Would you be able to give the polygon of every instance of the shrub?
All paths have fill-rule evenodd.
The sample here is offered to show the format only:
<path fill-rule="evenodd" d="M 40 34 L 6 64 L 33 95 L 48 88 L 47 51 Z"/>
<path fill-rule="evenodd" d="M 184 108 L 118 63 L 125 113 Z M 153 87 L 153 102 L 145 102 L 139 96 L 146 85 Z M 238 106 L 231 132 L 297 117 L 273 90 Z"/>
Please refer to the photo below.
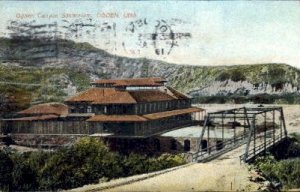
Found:
<path fill-rule="evenodd" d="M 300 145 L 296 138 L 287 138 L 285 141 L 277 145 L 273 148 L 270 151 L 272 155 L 273 155 L 276 160 L 280 160 L 290 158 L 300 157 Z"/>
<path fill-rule="evenodd" d="M 225 81 L 229 79 L 230 79 L 230 74 L 227 72 L 221 72 L 218 77 L 217 76 L 215 80 L 218 81 Z"/>
<path fill-rule="evenodd" d="M 270 151 L 272 155 L 265 157 L 258 157 L 254 163 L 254 166 L 258 168 L 263 174 L 267 178 L 272 181 L 281 182 L 285 189 L 294 188 L 300 188 L 300 146 L 298 142 L 297 138 L 289 138 L 283 143 L 276 146 Z"/>
<path fill-rule="evenodd" d="M 100 141 L 93 138 L 88 137 L 82 139 L 72 147 L 66 149 L 62 149 L 57 152 L 50 157 L 45 166 L 42 170 L 42 174 L 41 189 L 64 189 L 77 187 L 85 184 L 98 182 L 99 179 L 103 177 L 110 177 L 108 178 L 116 177 L 122 170 L 118 162 L 119 160 L 116 154 L 109 152 L 107 147 Z"/>
<path fill-rule="evenodd" d="M 66 148 L 62 148 L 54 152 L 46 152 L 40 151 L 25 153 L 10 152 L 10 156 L 6 153 L 0 151 L 0 189 L 5 190 L 23 191 L 34 190 L 51 190 L 68 189 L 77 187 L 92 183 L 97 183 L 100 181 L 105 181 L 110 179 L 144 173 L 169 168 L 175 166 L 181 165 L 185 163 L 184 158 L 178 155 L 164 154 L 157 157 L 150 157 L 145 155 L 133 154 L 126 156 L 122 156 L 109 150 L 101 140 L 89 137 L 81 139 L 71 147 Z"/>
<path fill-rule="evenodd" d="M 11 190 L 12 180 L 12 175 L 11 173 L 13 169 L 13 162 L 9 156 L 5 153 L 2 151 L 0 151 L 0 189 L 4 191 L 8 191 Z"/>
<path fill-rule="evenodd" d="M 24 191 L 35 190 L 38 188 L 37 177 L 36 173 L 27 163 L 23 162 L 18 162 L 14 167 L 12 174 L 13 188 L 14 191 Z"/>
<path fill-rule="evenodd" d="M 147 172 L 151 172 L 169 168 L 185 164 L 186 162 L 182 156 L 165 153 L 155 158 L 148 158 L 147 156 L 135 154 L 131 154 L 127 157 L 124 160 L 124 172 L 128 175 L 132 175 L 139 174 Z"/>
<path fill-rule="evenodd" d="M 267 177 L 268 179 L 272 181 L 281 182 L 286 189 L 293 188 L 299 188 L 300 186 L 300 158 L 290 159 L 280 161 L 276 161 L 275 159 L 270 156 L 268 157 L 255 162 L 258 169 L 262 171 L 263 175 Z"/>
<path fill-rule="evenodd" d="M 245 81 L 246 79 L 245 75 L 240 71 L 238 70 L 234 70 L 233 72 L 232 70 L 231 79 L 232 81 L 236 82 L 241 81 Z"/>
<path fill-rule="evenodd" d="M 123 162 L 124 168 L 124 174 L 127 175 L 141 174 L 142 173 L 148 172 L 149 168 L 149 163 L 152 161 L 148 159 L 147 158 L 145 155 L 134 154 L 132 153 L 128 155 L 128 156 L 124 158 Z"/>

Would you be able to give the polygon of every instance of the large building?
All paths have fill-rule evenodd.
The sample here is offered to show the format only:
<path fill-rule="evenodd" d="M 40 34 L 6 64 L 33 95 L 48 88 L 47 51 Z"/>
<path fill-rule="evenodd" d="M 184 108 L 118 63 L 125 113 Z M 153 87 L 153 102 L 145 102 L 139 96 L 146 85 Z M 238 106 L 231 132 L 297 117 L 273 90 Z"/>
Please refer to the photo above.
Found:
<path fill-rule="evenodd" d="M 84 135 L 99 136 L 109 138 L 146 138 L 157 135 L 175 129 L 187 126 L 198 124 L 200 119 L 204 117 L 204 109 L 191 107 L 191 98 L 165 85 L 166 81 L 161 78 L 141 78 L 137 79 L 123 79 L 97 80 L 91 83 L 92 87 L 66 100 L 64 104 L 58 103 L 49 103 L 36 105 L 18 113 L 19 117 L 11 119 L 5 119 L 2 128 L 3 132 L 10 133 L 15 135 L 19 134 L 60 135 L 64 134 L 73 135 Z"/>

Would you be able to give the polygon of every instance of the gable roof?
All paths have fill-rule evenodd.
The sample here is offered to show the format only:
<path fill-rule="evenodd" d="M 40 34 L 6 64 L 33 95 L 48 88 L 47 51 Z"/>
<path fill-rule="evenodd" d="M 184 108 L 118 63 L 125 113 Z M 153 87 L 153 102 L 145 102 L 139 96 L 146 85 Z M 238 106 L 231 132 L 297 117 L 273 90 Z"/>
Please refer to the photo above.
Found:
<path fill-rule="evenodd" d="M 185 94 L 178 91 L 171 87 L 167 86 L 167 88 L 171 93 L 171 94 L 177 98 L 178 99 L 189 99 L 190 97 L 186 95 Z"/>
<path fill-rule="evenodd" d="M 5 119 L 2 120 L 6 121 L 36 121 L 41 120 L 39 121 L 47 120 L 51 120 L 56 119 L 59 117 L 56 115 L 40 115 L 42 116 L 38 116 L 24 117 L 19 118 Z"/>
<path fill-rule="evenodd" d="M 115 87 L 122 86 L 162 86 L 164 82 L 166 82 L 167 81 L 159 77 L 150 77 L 148 78 L 144 78 L 126 79 L 100 79 L 93 82 L 91 83 L 94 84 L 113 84 L 111 85 Z"/>
<path fill-rule="evenodd" d="M 164 118 L 173 116 L 187 114 L 191 113 L 205 111 L 201 108 L 193 107 L 189 107 L 191 108 L 179 109 L 168 111 L 158 112 L 156 113 L 146 114 L 142 116 L 148 119 L 151 120 L 152 120 Z"/>
<path fill-rule="evenodd" d="M 139 90 L 137 91 L 128 91 L 131 96 L 139 103 L 140 102 L 146 102 L 163 101 L 167 101 L 177 99 L 177 98 L 170 95 L 166 93 L 159 90 Z"/>
<path fill-rule="evenodd" d="M 72 97 L 66 100 L 66 102 L 90 102 L 94 104 L 132 104 L 136 103 L 136 100 L 126 91 L 116 89 L 112 88 L 91 88 L 87 90 L 78 94 L 78 95 Z"/>
<path fill-rule="evenodd" d="M 18 114 L 27 114 L 25 115 L 32 114 L 51 114 L 60 115 L 64 115 L 68 113 L 68 106 L 64 104 L 60 103 L 43 103 L 45 104 L 41 104 L 35 105 L 26 109 L 22 111 L 18 112 Z"/>
<path fill-rule="evenodd" d="M 66 100 L 66 102 L 89 102 L 93 104 L 133 104 L 146 102 L 169 101 L 179 99 L 188 98 L 188 97 L 180 95 L 179 96 L 179 92 L 174 93 L 170 93 L 170 91 L 162 91 L 157 89 L 147 90 L 134 90 L 136 91 L 121 90 L 113 88 L 91 88 L 74 96 Z"/>

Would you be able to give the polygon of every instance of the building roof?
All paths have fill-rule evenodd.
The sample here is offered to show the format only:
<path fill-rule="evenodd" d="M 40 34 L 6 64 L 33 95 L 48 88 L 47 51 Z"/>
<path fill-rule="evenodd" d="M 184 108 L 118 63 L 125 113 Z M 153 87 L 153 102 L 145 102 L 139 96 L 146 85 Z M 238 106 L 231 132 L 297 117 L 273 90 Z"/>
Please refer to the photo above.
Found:
<path fill-rule="evenodd" d="M 91 83 L 94 84 L 113 84 L 111 85 L 115 87 L 122 86 L 162 86 L 164 82 L 166 82 L 167 81 L 159 77 L 150 77 L 148 78 L 144 78 L 126 79 L 100 79 L 93 82 Z"/>
<path fill-rule="evenodd" d="M 22 117 L 20 118 L 6 119 L 2 119 L 5 121 L 30 121 L 45 120 L 56 119 L 59 117 L 56 115 L 43 115 L 41 116 Z"/>
<path fill-rule="evenodd" d="M 143 115 L 143 117 L 148 118 L 146 119 L 152 120 L 164 118 L 178 115 L 186 114 L 195 112 L 199 112 L 204 111 L 203 109 L 194 107 L 189 108 L 181 109 L 180 109 L 168 111 L 161 112 L 149 114 Z"/>
<path fill-rule="evenodd" d="M 96 115 L 93 113 L 70 113 L 65 116 L 63 117 L 90 117 Z"/>
<path fill-rule="evenodd" d="M 136 103 L 146 102 L 163 101 L 167 101 L 177 99 L 177 98 L 159 90 L 138 90 L 136 91 L 128 91 L 131 96 L 138 102 Z"/>
<path fill-rule="evenodd" d="M 116 89 L 112 88 L 91 88 L 74 96 L 66 100 L 66 102 L 90 102 L 94 104 L 121 104 L 119 103 L 126 104 L 132 104 L 136 103 L 135 99 L 126 91 Z"/>
<path fill-rule="evenodd" d="M 18 112 L 18 114 L 30 115 L 43 114 L 49 114 L 62 115 L 66 115 L 68 112 L 68 106 L 64 104 L 60 103 L 43 103 L 45 104 L 41 104 L 35 105 L 29 108 L 22 111 Z"/>
<path fill-rule="evenodd" d="M 178 92 L 174 93 L 168 93 L 171 91 L 162 91 L 157 89 L 143 90 L 136 90 L 132 91 L 115 89 L 116 88 L 91 88 L 74 96 L 66 100 L 66 102 L 89 102 L 93 104 L 133 104 L 146 102 L 167 101 L 179 99 L 187 98 L 189 98 Z"/>
<path fill-rule="evenodd" d="M 88 119 L 87 121 L 102 122 L 141 122 L 146 121 L 159 119 L 173 116 L 191 113 L 196 112 L 203 111 L 203 109 L 194 107 L 190 107 L 192 108 L 181 109 L 169 111 L 167 111 L 155 113 L 143 115 L 96 115 Z"/>
<path fill-rule="evenodd" d="M 177 98 L 178 99 L 189 99 L 190 97 L 176 90 L 171 87 L 167 86 L 167 88 L 171 93 L 171 94 Z"/>
<path fill-rule="evenodd" d="M 96 122 L 140 122 L 147 121 L 147 119 L 141 116 L 137 115 L 95 115 L 87 120 L 87 121 Z"/>

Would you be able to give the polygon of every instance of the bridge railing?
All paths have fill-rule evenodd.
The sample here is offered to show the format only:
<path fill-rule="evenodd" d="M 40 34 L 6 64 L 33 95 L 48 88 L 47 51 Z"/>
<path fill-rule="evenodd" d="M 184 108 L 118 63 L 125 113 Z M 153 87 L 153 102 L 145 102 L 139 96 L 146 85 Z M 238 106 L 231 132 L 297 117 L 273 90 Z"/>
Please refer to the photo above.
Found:
<path fill-rule="evenodd" d="M 213 156 L 218 156 L 216 155 L 224 153 L 224 151 L 232 150 L 234 148 L 241 145 L 246 141 L 247 135 L 249 133 L 244 133 L 240 135 L 235 137 L 228 140 L 226 140 L 221 143 L 204 148 L 199 151 L 195 153 L 191 153 L 190 155 L 192 156 L 192 161 L 196 162 L 197 160 L 198 162 L 204 160 Z M 224 147 L 223 148 L 219 150 L 217 149 L 220 145 Z"/>
<path fill-rule="evenodd" d="M 268 141 L 262 143 L 256 146 L 251 148 L 248 152 L 247 156 L 247 158 L 245 153 L 239 156 L 241 162 L 242 161 L 248 162 L 246 161 L 248 161 L 257 155 L 266 150 L 271 146 L 272 146 L 283 139 L 284 137 L 280 134 L 276 136 L 275 135 L 274 139 L 272 138 L 268 139 Z"/>

